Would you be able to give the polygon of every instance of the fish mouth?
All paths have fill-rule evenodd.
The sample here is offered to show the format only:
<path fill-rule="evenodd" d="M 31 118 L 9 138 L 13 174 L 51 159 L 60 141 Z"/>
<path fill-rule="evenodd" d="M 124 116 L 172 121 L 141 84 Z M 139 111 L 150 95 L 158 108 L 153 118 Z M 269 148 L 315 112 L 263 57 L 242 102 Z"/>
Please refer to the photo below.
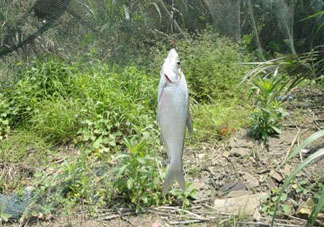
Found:
<path fill-rule="evenodd" d="M 164 73 L 164 76 L 166 80 L 170 83 L 174 83 L 175 82 L 171 80 L 168 75 Z M 180 78 L 182 76 L 178 77 L 180 76 L 177 76 L 177 80 L 176 80 L 177 82 Z M 180 75 L 181 75 L 181 74 L 180 73 Z"/>
<path fill-rule="evenodd" d="M 173 83 L 167 75 L 168 74 L 164 74 L 164 75 L 168 82 Z"/>

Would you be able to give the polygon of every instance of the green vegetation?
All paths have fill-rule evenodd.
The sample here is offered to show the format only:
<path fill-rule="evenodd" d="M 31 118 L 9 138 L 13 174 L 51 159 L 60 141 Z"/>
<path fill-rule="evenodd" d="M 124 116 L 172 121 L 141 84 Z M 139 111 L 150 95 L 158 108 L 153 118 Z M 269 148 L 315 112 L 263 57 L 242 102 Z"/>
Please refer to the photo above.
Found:
<path fill-rule="evenodd" d="M 255 138 L 260 139 L 267 141 L 268 137 L 281 133 L 281 122 L 287 114 L 284 108 L 282 89 L 282 80 L 280 76 L 272 78 L 258 78 L 253 81 L 252 90 L 252 95 L 256 95 L 256 106 L 251 116 L 252 124 L 252 128 L 251 133 Z"/>
<path fill-rule="evenodd" d="M 184 196 L 179 189 L 171 190 L 167 197 L 161 197 L 161 187 L 165 174 L 161 161 L 159 134 L 156 122 L 157 90 L 159 78 L 158 73 L 152 72 L 158 69 L 144 71 L 136 66 L 111 66 L 99 60 L 93 60 L 92 64 L 86 67 L 80 62 L 69 62 L 53 57 L 44 57 L 30 61 L 25 67 L 19 63 L 15 81 L 11 81 L 8 87 L 1 89 L 1 142 L 0 161 L 10 166 L 24 158 L 29 166 L 36 162 L 38 167 L 31 171 L 34 197 L 39 202 L 31 204 L 24 216 L 29 218 L 36 211 L 46 215 L 60 211 L 70 212 L 70 208 L 83 206 L 90 215 L 94 215 L 103 207 L 119 207 L 126 206 L 140 211 L 146 208 L 166 203 L 182 204 L 183 208 L 189 207 L 191 198 L 196 198 L 194 189 L 187 185 L 188 189 Z M 238 101 L 247 98 L 247 92 L 234 91 L 246 71 L 246 67 L 239 64 L 243 60 L 243 55 L 237 46 L 225 39 L 209 32 L 199 37 L 191 46 L 187 41 L 179 42 L 179 48 L 184 68 L 188 78 L 192 99 L 191 111 L 195 122 L 194 141 L 210 141 L 229 134 L 244 125 L 248 124 L 247 117 L 251 109 Z M 9 184 L 9 179 L 4 178 L 0 186 L 2 191 L 23 190 L 24 185 L 20 183 L 26 181 L 28 177 L 22 169 L 17 171 L 16 179 Z M 167 54 L 157 52 L 154 62 L 161 67 L 160 59 Z M 227 79 L 221 80 L 223 74 Z M 223 56 L 228 56 L 220 62 Z"/>
<path fill-rule="evenodd" d="M 192 108 L 193 115 L 193 119 L 195 119 L 195 131 L 194 141 L 211 141 L 221 136 L 229 136 L 234 131 L 246 126 L 250 124 L 249 118 L 249 114 L 251 114 L 251 108 L 241 103 L 240 99 L 234 98 L 223 101 L 225 100 L 220 100 L 214 104 L 208 104 L 194 105 Z"/>
<path fill-rule="evenodd" d="M 186 209 L 191 206 L 191 200 L 196 198 L 196 189 L 188 185 L 185 194 L 175 188 L 164 198 L 160 193 L 165 171 L 161 164 L 166 155 L 159 142 L 159 131 L 156 123 L 157 89 L 160 68 L 170 46 L 170 41 L 175 38 L 183 70 L 189 86 L 190 96 L 190 108 L 194 121 L 194 138 L 185 142 L 194 150 L 202 143 L 215 144 L 241 128 L 250 128 L 252 136 L 266 144 L 270 137 L 281 134 L 283 121 L 287 119 L 286 105 L 291 97 L 290 92 L 299 88 L 302 81 L 313 88 L 317 84 L 323 84 L 323 62 L 322 39 L 324 30 L 323 23 L 323 0 L 266 1 L 262 0 L 194 1 L 176 0 L 172 1 L 152 0 L 116 1 L 112 0 L 68 2 L 69 6 L 51 21 L 50 15 L 55 7 L 55 1 L 48 12 L 48 1 L 41 0 L 12 2 L 4 0 L 0 4 L 0 59 L 0 162 L 1 166 L 0 193 L 7 194 L 13 192 L 21 196 L 27 186 L 33 186 L 33 201 L 25 212 L 22 218 L 55 214 L 80 209 L 87 215 L 97 215 L 102 208 L 128 207 L 140 212 L 149 207 L 165 204 L 176 204 Z M 290 200 L 291 194 L 313 196 L 316 204 L 308 224 L 313 225 L 324 204 L 323 182 L 312 182 L 312 190 L 307 186 L 310 182 L 295 178 L 297 173 L 301 171 L 315 159 L 324 156 L 320 149 L 295 168 L 280 189 L 280 182 L 272 191 L 263 207 L 263 213 L 275 216 L 277 209 L 287 214 L 298 205 Z M 323 136 L 322 130 L 293 150 L 287 161 L 315 139 Z M 259 150 L 252 148 L 252 155 L 256 162 L 262 161 L 262 155 Z M 236 225 L 242 218 L 230 217 L 223 225 Z M 0 223 L 8 220 L 8 214 L 4 213 L 0 203 Z M 40 12 L 32 8 L 36 1 L 44 11 Z M 193 171 L 198 176 L 198 167 L 194 166 Z M 324 126 L 319 119 L 318 130 Z"/>
<path fill-rule="evenodd" d="M 310 156 L 296 167 L 286 179 L 280 190 L 279 195 L 280 198 L 284 193 L 287 188 L 291 183 L 292 181 L 300 171 L 315 160 L 319 158 L 324 156 L 324 149 L 320 149 Z M 322 130 L 317 132 L 310 136 L 291 152 L 287 158 L 279 167 L 283 166 L 284 164 L 290 160 L 295 156 L 304 148 L 312 143 L 318 139 L 324 136 L 324 130 Z M 307 224 L 307 226 L 313 226 L 319 213 L 323 207 L 324 205 L 324 189 L 323 185 L 320 185 L 320 191 L 319 189 L 320 194 L 309 218 Z M 275 204 L 275 207 L 272 222 L 272 226 L 273 226 L 276 215 L 280 201 L 281 200 L 277 200 Z"/>
<path fill-rule="evenodd" d="M 243 75 L 246 74 L 249 67 L 241 65 L 251 59 L 248 53 L 243 51 L 239 45 L 232 42 L 228 39 L 220 37 L 214 30 L 210 29 L 185 40 L 181 40 L 177 42 L 177 49 L 179 53 L 182 69 L 186 77 L 187 82 L 189 86 L 191 96 L 196 102 L 203 103 L 207 103 L 218 102 L 225 99 L 232 99 L 236 97 L 243 98 L 243 99 L 247 97 L 247 90 L 245 85 L 239 86 L 241 80 Z M 162 53 L 167 51 L 164 45 L 159 48 L 153 47 L 152 51 L 155 57 L 153 62 L 150 66 L 161 65 L 165 57 Z M 155 69 L 154 73 L 158 74 L 158 68 L 153 68 Z"/>

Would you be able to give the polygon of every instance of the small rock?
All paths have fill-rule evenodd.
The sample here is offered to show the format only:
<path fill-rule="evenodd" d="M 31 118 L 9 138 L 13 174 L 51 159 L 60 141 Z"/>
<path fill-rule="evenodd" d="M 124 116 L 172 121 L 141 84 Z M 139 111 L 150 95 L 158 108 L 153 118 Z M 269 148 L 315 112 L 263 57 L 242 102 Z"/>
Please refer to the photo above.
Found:
<path fill-rule="evenodd" d="M 270 171 L 268 168 L 262 167 L 259 169 L 258 169 L 256 173 L 259 174 L 263 174 Z"/>
<path fill-rule="evenodd" d="M 229 145 L 231 148 L 238 147 L 249 148 L 253 148 L 254 146 L 254 139 L 250 137 L 249 136 L 247 130 L 245 130 L 243 129 L 236 133 L 235 134 L 235 135 L 231 137 L 229 141 Z"/>
<path fill-rule="evenodd" d="M 261 175 L 259 182 L 262 183 L 266 181 L 264 180 L 266 180 L 268 176 L 266 175 Z"/>
<path fill-rule="evenodd" d="M 226 151 L 225 151 L 222 156 L 226 158 L 228 158 L 230 156 L 230 152 Z"/>
<path fill-rule="evenodd" d="M 33 187 L 28 187 L 28 191 L 26 189 L 22 196 L 15 193 L 13 193 L 9 195 L 4 195 L 0 194 L 0 215 L 1 213 L 9 215 L 10 219 L 14 219 L 18 220 L 32 202 L 32 193 Z"/>
<path fill-rule="evenodd" d="M 160 227 L 159 223 L 155 222 L 154 221 L 151 225 L 151 227 Z"/>
<path fill-rule="evenodd" d="M 238 146 L 237 141 L 237 140 L 234 136 L 230 138 L 229 141 L 229 145 L 232 149 L 233 148 Z"/>
<path fill-rule="evenodd" d="M 248 173 L 244 173 L 243 178 L 245 180 L 246 184 L 249 188 L 254 188 L 259 186 L 259 182 L 257 178 L 256 178 L 250 174 Z"/>
<path fill-rule="evenodd" d="M 310 149 L 301 149 L 301 152 L 302 154 L 306 154 L 310 152 Z"/>
<path fill-rule="evenodd" d="M 254 194 L 250 191 L 242 190 L 238 190 L 236 191 L 232 191 L 229 193 L 228 194 L 226 197 L 227 198 L 234 198 L 244 196 Z"/>
<path fill-rule="evenodd" d="M 283 170 L 283 174 L 286 176 L 289 176 L 291 172 L 292 168 L 291 166 L 287 164 L 287 166 L 286 164 Z"/>
<path fill-rule="evenodd" d="M 256 211 L 253 216 L 253 219 L 257 221 L 259 221 L 262 217 L 262 216 L 259 211 Z"/>
<path fill-rule="evenodd" d="M 312 212 L 313 208 L 315 204 L 312 198 L 311 197 L 307 199 L 307 201 L 300 205 L 300 206 L 297 210 L 296 215 L 299 217 L 307 220 L 310 215 Z"/>
<path fill-rule="evenodd" d="M 197 189 L 196 195 L 198 198 L 202 198 L 209 197 L 207 196 L 211 193 L 210 192 L 208 185 L 205 184 L 204 181 L 198 179 L 194 179 L 196 180 L 193 180 L 191 186 L 189 187 L 196 189 Z"/>
<path fill-rule="evenodd" d="M 308 220 L 315 206 L 315 202 L 313 201 L 312 197 L 309 197 L 304 203 L 300 205 L 296 212 L 296 216 L 300 217 L 301 218 Z M 320 213 L 319 213 L 317 217 L 316 222 L 319 226 L 324 226 L 324 213 L 322 212 Z"/>
<path fill-rule="evenodd" d="M 282 182 L 283 181 L 283 177 L 281 176 L 282 175 L 277 172 L 278 171 L 273 171 L 273 169 L 270 173 L 270 176 L 278 182 Z"/>
<path fill-rule="evenodd" d="M 247 190 L 247 188 L 245 184 L 241 182 L 228 182 L 224 184 L 219 190 L 223 192 L 235 191 L 242 190 Z"/>
<path fill-rule="evenodd" d="M 214 207 L 217 211 L 230 214 L 233 215 L 238 215 L 251 216 L 249 217 L 258 216 L 255 212 L 259 212 L 260 202 L 261 197 L 267 193 L 257 193 L 259 194 L 247 195 L 233 198 L 221 199 L 216 199 L 214 203 Z"/>
<path fill-rule="evenodd" d="M 206 156 L 205 155 L 203 152 L 202 154 L 198 154 L 198 158 L 200 159 L 202 159 Z"/>
<path fill-rule="evenodd" d="M 250 153 L 249 149 L 245 148 L 241 148 L 235 147 L 233 148 L 232 148 L 230 152 L 230 156 L 240 157 L 244 157 L 250 155 Z"/>

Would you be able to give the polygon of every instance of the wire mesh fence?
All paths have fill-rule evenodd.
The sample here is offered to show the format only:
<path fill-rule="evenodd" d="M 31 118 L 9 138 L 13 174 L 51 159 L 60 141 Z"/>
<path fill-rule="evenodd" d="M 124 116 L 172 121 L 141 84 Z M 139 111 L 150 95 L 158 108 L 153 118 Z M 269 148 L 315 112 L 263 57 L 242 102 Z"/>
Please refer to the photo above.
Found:
<path fill-rule="evenodd" d="M 319 43 L 322 31 L 315 33 L 313 32 L 321 22 L 321 18 L 314 18 L 310 20 L 302 20 L 323 8 L 323 1 L 317 0 L 308 1 L 304 0 L 271 0 L 267 1 L 255 0 L 157 0 L 150 1 L 146 0 L 33 0 L 24 1 L 3 0 L 0 4 L 0 58 L 4 59 L 11 55 L 16 55 L 26 58 L 44 53 L 51 53 L 67 59 L 83 56 L 90 53 L 104 59 L 115 59 L 124 60 L 141 54 L 158 42 L 170 42 L 170 35 L 179 38 L 187 38 L 189 34 L 200 32 L 207 28 L 212 28 L 219 33 L 239 42 L 251 43 L 259 51 L 261 58 L 265 51 L 272 52 L 282 50 L 288 52 L 295 53 L 304 48 L 310 49 L 315 44 Z M 305 43 L 296 43 L 297 40 Z"/>

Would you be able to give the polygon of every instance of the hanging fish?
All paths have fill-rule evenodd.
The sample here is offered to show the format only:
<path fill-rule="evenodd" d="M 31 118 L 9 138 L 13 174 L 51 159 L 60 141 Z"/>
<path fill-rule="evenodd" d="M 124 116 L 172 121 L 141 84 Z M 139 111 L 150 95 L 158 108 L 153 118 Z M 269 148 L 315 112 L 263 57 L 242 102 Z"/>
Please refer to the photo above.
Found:
<path fill-rule="evenodd" d="M 184 75 L 181 70 L 180 65 L 179 56 L 175 49 L 171 49 L 168 54 L 167 58 L 165 60 L 160 73 L 160 79 L 158 95 L 158 124 L 161 130 L 161 135 L 162 141 L 166 149 L 170 163 L 165 181 L 163 185 L 162 194 L 165 195 L 172 185 L 173 181 L 176 180 L 179 184 L 180 188 L 185 192 L 185 182 L 183 173 L 182 158 L 184 143 L 186 124 L 191 138 L 192 134 L 192 123 L 189 111 L 189 98 L 186 80 Z"/>

